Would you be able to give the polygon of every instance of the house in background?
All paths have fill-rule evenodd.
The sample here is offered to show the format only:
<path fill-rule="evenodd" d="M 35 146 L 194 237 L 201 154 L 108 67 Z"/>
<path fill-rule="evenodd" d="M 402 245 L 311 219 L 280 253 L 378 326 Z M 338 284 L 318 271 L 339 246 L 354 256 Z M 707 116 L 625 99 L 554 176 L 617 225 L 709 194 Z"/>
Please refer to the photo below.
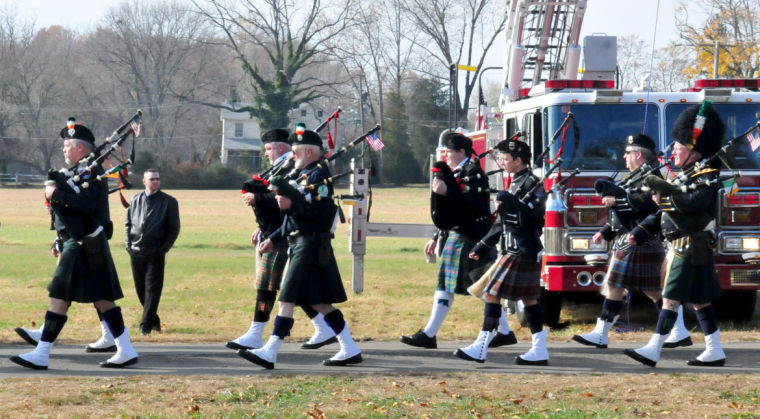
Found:
<path fill-rule="evenodd" d="M 258 119 L 250 116 L 249 112 L 233 112 L 222 108 L 220 117 L 222 122 L 222 138 L 220 158 L 222 164 L 238 167 L 246 171 L 257 172 L 261 170 L 264 154 L 261 136 L 266 130 L 261 128 Z M 290 112 L 290 126 L 286 128 L 292 131 L 296 123 L 303 122 L 308 129 L 315 129 L 328 117 L 322 109 L 318 109 L 312 104 L 303 104 Z M 241 107 L 251 105 L 246 103 L 235 103 L 236 107 Z"/>

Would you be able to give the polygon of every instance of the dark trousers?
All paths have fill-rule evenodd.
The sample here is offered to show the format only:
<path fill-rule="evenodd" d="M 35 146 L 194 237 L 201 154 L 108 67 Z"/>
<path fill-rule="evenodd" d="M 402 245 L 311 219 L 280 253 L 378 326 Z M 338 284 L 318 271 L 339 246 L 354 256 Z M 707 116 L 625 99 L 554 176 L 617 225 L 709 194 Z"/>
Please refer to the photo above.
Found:
<path fill-rule="evenodd" d="M 165 254 L 160 252 L 150 256 L 130 255 L 134 284 L 139 300 L 143 307 L 143 313 L 140 325 L 141 331 L 146 331 L 155 330 L 160 331 L 161 325 L 159 317 L 157 313 L 163 286 L 164 278 Z"/>

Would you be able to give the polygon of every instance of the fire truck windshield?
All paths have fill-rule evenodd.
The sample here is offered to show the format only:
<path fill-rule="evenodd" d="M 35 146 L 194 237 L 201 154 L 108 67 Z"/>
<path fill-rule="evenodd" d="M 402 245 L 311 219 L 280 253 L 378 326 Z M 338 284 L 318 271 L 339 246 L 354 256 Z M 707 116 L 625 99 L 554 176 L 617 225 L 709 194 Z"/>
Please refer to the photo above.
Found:
<path fill-rule="evenodd" d="M 544 148 L 551 140 L 553 135 L 561 125 L 569 111 L 575 115 L 575 123 L 571 122 L 563 143 L 561 133 L 551 149 L 550 157 L 554 157 L 559 153 L 563 160 L 562 168 L 578 168 L 582 170 L 594 170 L 611 171 L 626 170 L 623 155 L 625 147 L 624 141 L 629 135 L 641 132 L 645 115 L 647 120 L 646 127 L 646 134 L 655 139 L 659 138 L 657 132 L 659 124 L 658 109 L 657 105 L 609 103 L 611 104 L 578 104 L 550 106 L 545 109 L 546 129 L 544 133 Z"/>
<path fill-rule="evenodd" d="M 760 104 L 752 103 L 712 103 L 721 116 L 726 126 L 725 142 L 745 132 L 760 120 Z M 731 168 L 745 170 L 760 169 L 760 147 L 752 153 L 747 140 L 739 140 L 728 151 L 728 157 L 726 161 Z M 681 112 L 693 104 L 685 103 L 670 104 L 665 107 L 666 138 L 668 143 L 673 141 L 670 135 L 674 123 Z M 760 135 L 760 132 L 755 131 L 754 135 Z"/>

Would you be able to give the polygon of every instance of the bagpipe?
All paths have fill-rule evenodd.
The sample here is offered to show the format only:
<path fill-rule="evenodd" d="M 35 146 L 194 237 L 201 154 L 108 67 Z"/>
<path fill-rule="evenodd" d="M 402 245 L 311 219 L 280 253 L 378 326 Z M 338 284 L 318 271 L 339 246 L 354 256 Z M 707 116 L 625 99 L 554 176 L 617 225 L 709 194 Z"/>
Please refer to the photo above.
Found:
<path fill-rule="evenodd" d="M 676 175 L 672 179 L 666 180 L 651 174 L 645 178 L 643 182 L 643 187 L 652 190 L 656 193 L 670 194 L 677 193 L 684 193 L 689 191 L 693 191 L 700 187 L 713 185 L 735 179 L 741 176 L 741 172 L 730 175 L 724 176 L 719 175 L 720 170 L 711 166 L 715 160 L 724 161 L 723 156 L 727 155 L 729 149 L 736 144 L 739 139 L 746 138 L 747 135 L 760 128 L 760 121 L 743 133 L 731 139 L 713 154 L 709 156 L 704 157 L 693 165 Z"/>
<path fill-rule="evenodd" d="M 300 183 L 306 180 L 313 171 L 329 167 L 329 163 L 331 162 L 358 144 L 366 138 L 382 129 L 380 124 L 377 124 L 376 126 L 353 140 L 349 143 L 327 157 L 322 159 L 313 169 L 308 172 L 302 174 L 295 179 L 295 183 Z M 298 169 L 294 169 L 295 173 Z"/>
<path fill-rule="evenodd" d="M 91 153 L 70 167 L 58 170 L 50 169 L 47 175 L 48 181 L 54 182 L 57 188 L 73 193 L 80 193 L 82 189 L 86 189 L 90 186 L 93 179 L 85 174 L 92 173 L 94 169 L 113 157 L 114 152 L 120 149 L 123 143 L 132 133 L 135 137 L 139 136 L 140 126 L 142 119 L 142 111 L 138 109 L 132 117 L 119 127 L 101 144 L 95 147 Z M 107 176 L 117 173 L 122 186 L 109 191 L 110 193 L 130 186 L 126 178 L 128 166 L 134 163 L 134 157 L 135 151 L 133 142 L 130 158 L 124 159 L 124 157 L 118 158 L 116 164 L 111 163 L 112 167 L 103 173 L 94 177 L 94 181 L 101 181 Z"/>
<path fill-rule="evenodd" d="M 446 200 L 445 196 L 434 193 L 431 189 L 430 200 L 430 204 L 431 218 L 435 226 L 442 230 L 450 230 L 459 223 L 462 215 L 459 210 L 462 207 L 458 205 L 452 205 L 452 203 Z M 454 175 L 452 170 L 445 161 L 437 161 L 430 170 L 434 179 L 438 179 L 444 183 L 447 188 L 461 188 Z"/>
<path fill-rule="evenodd" d="M 277 195 L 286 196 L 292 200 L 296 200 L 304 196 L 304 192 L 312 192 L 316 190 L 321 186 L 329 186 L 339 179 L 354 173 L 351 171 L 348 171 L 329 177 L 317 183 L 303 185 L 299 185 L 293 181 L 289 181 L 285 176 L 273 176 L 269 181 L 269 189 Z M 321 201 L 321 195 L 317 194 L 312 198 L 316 201 Z M 306 194 L 307 203 L 311 198 L 312 194 Z"/>
<path fill-rule="evenodd" d="M 283 167 L 287 166 L 287 160 L 286 160 L 277 165 L 273 165 L 263 172 L 259 174 L 254 174 L 250 180 L 245 182 L 242 189 L 243 192 L 247 192 L 254 193 L 267 191 L 269 187 L 268 179 L 279 174 Z M 330 116 L 315 129 L 315 133 L 324 129 L 332 121 L 337 121 L 342 110 L 339 106 Z M 331 139 L 328 133 L 328 147 L 331 148 L 330 143 Z"/>

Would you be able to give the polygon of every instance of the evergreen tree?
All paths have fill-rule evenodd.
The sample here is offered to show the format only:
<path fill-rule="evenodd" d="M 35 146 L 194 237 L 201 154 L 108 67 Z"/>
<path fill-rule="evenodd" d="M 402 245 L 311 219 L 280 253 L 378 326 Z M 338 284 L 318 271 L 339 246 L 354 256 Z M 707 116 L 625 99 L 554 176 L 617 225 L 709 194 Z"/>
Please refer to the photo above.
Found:
<path fill-rule="evenodd" d="M 384 110 L 383 138 L 386 146 L 383 150 L 383 173 L 385 182 L 401 185 L 419 181 L 420 168 L 411 151 L 411 146 L 408 131 L 408 122 L 409 118 L 406 111 L 404 101 L 399 92 L 391 92 L 387 97 L 388 102 Z"/>
<path fill-rule="evenodd" d="M 429 163 L 430 155 L 435 153 L 439 137 L 442 131 L 448 127 L 448 96 L 445 88 L 438 80 L 422 78 L 414 81 L 410 90 L 411 96 L 407 102 L 411 120 L 410 125 L 410 142 L 413 155 L 416 161 L 420 163 L 420 170 L 419 174 L 421 181 L 426 181 L 429 177 Z"/>

